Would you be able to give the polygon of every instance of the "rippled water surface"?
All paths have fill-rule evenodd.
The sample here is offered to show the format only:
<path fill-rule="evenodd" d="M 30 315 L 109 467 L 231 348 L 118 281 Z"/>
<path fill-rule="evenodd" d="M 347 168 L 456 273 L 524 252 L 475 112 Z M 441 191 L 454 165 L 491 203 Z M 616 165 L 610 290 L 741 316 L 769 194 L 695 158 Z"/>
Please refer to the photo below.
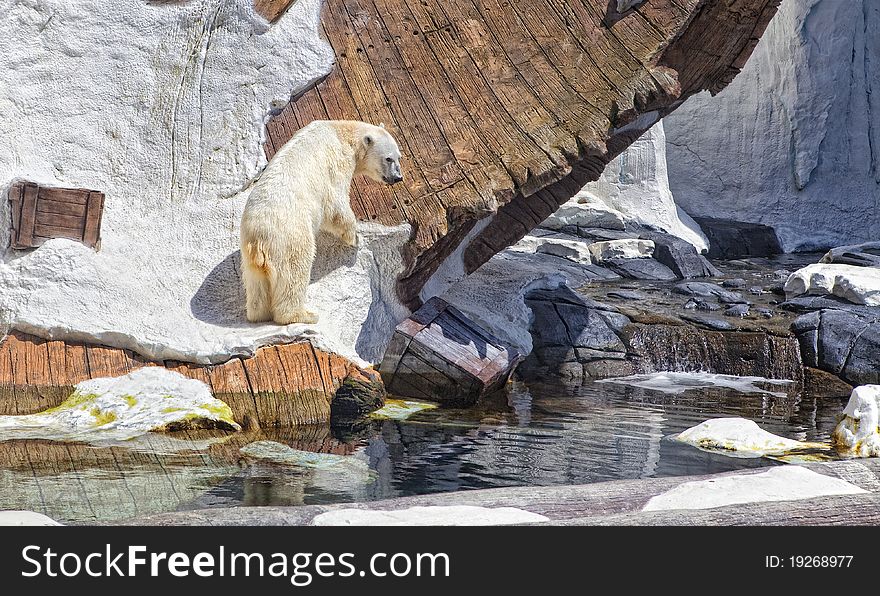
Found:
<path fill-rule="evenodd" d="M 238 505 L 290 505 L 372 500 L 407 495 L 507 486 L 588 483 L 608 480 L 709 473 L 776 464 L 766 459 L 736 459 L 706 452 L 670 440 L 670 436 L 711 417 L 740 416 L 756 420 L 765 430 L 794 439 L 816 441 L 827 439 L 842 405 L 839 400 L 802 399 L 793 389 L 784 395 L 745 393 L 729 388 L 697 387 L 676 394 L 609 383 L 591 383 L 578 388 L 517 382 L 506 396 L 468 410 L 425 410 L 406 420 L 370 420 L 355 428 L 333 432 L 323 427 L 230 434 L 151 436 L 125 447 L 104 447 L 36 441 L 7 441 L 0 444 L 0 509 L 31 509 L 71 523 L 115 520 L 164 511 Z M 251 457 L 240 448 L 254 441 L 272 441 L 300 450 L 352 457 L 355 466 L 295 465 Z M 187 450 L 188 441 L 197 439 L 200 451 Z M 764 387 L 778 394 L 779 385 Z"/>

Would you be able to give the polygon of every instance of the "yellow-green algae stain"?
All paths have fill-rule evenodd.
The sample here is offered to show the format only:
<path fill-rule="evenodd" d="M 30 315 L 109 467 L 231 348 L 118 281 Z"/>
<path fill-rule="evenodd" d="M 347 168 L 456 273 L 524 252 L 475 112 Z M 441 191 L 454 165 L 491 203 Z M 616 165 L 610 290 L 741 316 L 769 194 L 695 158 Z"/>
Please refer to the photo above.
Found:
<path fill-rule="evenodd" d="M 371 413 L 370 417 L 379 419 L 400 420 L 404 420 L 417 413 L 423 411 L 438 408 L 437 404 L 412 400 L 394 399 L 387 399 L 383 407 Z"/>
<path fill-rule="evenodd" d="M 114 413 L 109 411 L 107 412 L 102 412 L 98 407 L 93 407 L 90 412 L 95 419 L 95 426 L 103 426 L 107 424 L 111 423 L 117 420 L 117 415 Z"/>

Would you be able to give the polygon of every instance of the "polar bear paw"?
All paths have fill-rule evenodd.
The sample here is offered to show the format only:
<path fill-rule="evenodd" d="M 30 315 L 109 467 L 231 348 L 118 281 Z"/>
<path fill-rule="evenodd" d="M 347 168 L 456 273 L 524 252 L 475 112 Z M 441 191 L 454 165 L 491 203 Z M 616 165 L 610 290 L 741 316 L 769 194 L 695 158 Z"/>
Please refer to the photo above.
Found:
<path fill-rule="evenodd" d="M 285 325 L 297 323 L 306 324 L 314 324 L 318 322 L 318 315 L 308 310 L 300 310 L 289 314 L 281 315 L 276 313 L 274 320 L 278 325 Z"/>
<path fill-rule="evenodd" d="M 348 229 L 343 232 L 340 237 L 341 241 L 347 246 L 356 247 L 358 244 L 357 234 L 355 229 Z"/>

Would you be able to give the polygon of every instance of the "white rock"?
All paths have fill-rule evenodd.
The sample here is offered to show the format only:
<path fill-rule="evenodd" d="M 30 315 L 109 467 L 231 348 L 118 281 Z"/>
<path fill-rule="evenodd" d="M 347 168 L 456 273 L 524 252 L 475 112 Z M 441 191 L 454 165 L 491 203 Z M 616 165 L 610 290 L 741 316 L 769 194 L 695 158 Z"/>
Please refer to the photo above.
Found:
<path fill-rule="evenodd" d="M 880 236 L 880 126 L 876 125 L 880 107 L 880 15 L 877 0 L 784 0 L 741 73 L 715 97 L 705 93 L 692 97 L 663 120 L 667 137 L 669 181 L 677 203 L 691 215 L 762 223 L 774 227 L 784 249 L 837 246 L 875 240 Z"/>
<path fill-rule="evenodd" d="M 738 504 L 777 501 L 791 501 L 826 496 L 860 494 L 868 492 L 846 481 L 819 473 L 799 466 L 780 466 L 755 474 L 740 474 L 684 483 L 662 494 L 652 497 L 642 510 L 647 511 L 694 509 L 705 509 Z"/>
<path fill-rule="evenodd" d="M 620 240 L 615 240 L 592 243 L 588 248 L 594 262 L 599 263 L 612 259 L 650 258 L 653 254 L 655 246 L 653 241 L 648 240 L 630 239 L 622 239 Z"/>
<path fill-rule="evenodd" d="M 785 284 L 784 289 L 787 297 L 790 298 L 804 294 L 817 295 L 834 295 L 856 304 L 871 306 L 880 306 L 880 268 L 855 266 L 851 265 L 818 263 L 809 265 L 791 274 Z"/>
<path fill-rule="evenodd" d="M 58 406 L 40 413 L 14 416 L 0 416 L 0 439 L 42 439 L 98 443 L 122 441 L 140 436 L 152 431 L 163 430 L 171 424 L 204 419 L 226 429 L 240 430 L 228 405 L 213 397 L 211 390 L 205 383 L 158 366 L 141 368 L 123 376 L 97 378 L 78 383 L 69 398 Z"/>
<path fill-rule="evenodd" d="M 592 263 L 589 244 L 582 241 L 568 240 L 552 238 L 541 239 L 541 241 L 537 244 L 535 252 L 552 255 L 566 259 L 575 263 L 588 265 Z"/>
<path fill-rule="evenodd" d="M 832 436 L 836 448 L 840 451 L 847 454 L 860 457 L 880 457 L 880 430 L 878 426 L 880 422 L 880 385 L 865 385 L 854 388 L 847 404 L 842 413 L 843 417 L 835 429 Z"/>
<path fill-rule="evenodd" d="M 404 509 L 392 510 L 343 509 L 330 511 L 317 515 L 312 521 L 312 525 L 319 526 L 486 526 L 546 522 L 550 518 L 521 509 L 509 507 L 492 508 L 477 506 L 417 506 Z"/>
<path fill-rule="evenodd" d="M 45 515 L 30 511 L 0 511 L 0 526 L 61 526 L 62 524 Z"/>
<path fill-rule="evenodd" d="M 232 355 L 252 355 L 260 345 L 302 337 L 363 364 L 379 360 L 395 323 L 408 314 L 396 297 L 394 283 L 403 266 L 400 250 L 412 229 L 361 224 L 358 252 L 321 239 L 308 302 L 322 318 L 317 326 L 250 325 L 244 318 L 238 254 L 238 225 L 249 186 L 265 165 L 263 134 L 270 111 L 331 71 L 334 56 L 320 29 L 321 0 L 299 0 L 271 27 L 253 12 L 253 0 L 204 0 L 197 2 L 145 2 L 141 0 L 0 0 L 0 36 L 5 42 L 0 58 L 0 195 L 16 177 L 48 185 L 97 189 L 106 193 L 101 250 L 97 253 L 77 243 L 56 239 L 29 253 L 9 251 L 0 257 L 0 314 L 16 328 L 44 337 L 82 340 L 129 348 L 153 360 L 174 359 L 204 363 L 225 361 Z M 0 220 L 9 221 L 8 200 L 0 200 Z M 1 225 L 0 244 L 8 246 L 8 225 Z"/>
<path fill-rule="evenodd" d="M 625 230 L 624 214 L 612 208 L 599 202 L 586 202 L 582 196 L 576 197 L 563 204 L 554 214 L 541 223 L 541 227 L 554 230 L 560 230 L 569 226 L 584 228 L 599 228 L 615 230 Z"/>
<path fill-rule="evenodd" d="M 741 418 L 719 418 L 708 420 L 682 432 L 674 438 L 678 441 L 705 449 L 719 451 L 735 457 L 759 457 L 770 454 L 781 454 L 790 450 L 824 448 L 821 444 L 802 442 L 778 436 L 761 429 L 754 421 Z"/>
<path fill-rule="evenodd" d="M 607 165 L 599 179 L 586 185 L 578 196 L 577 200 L 604 204 L 622 214 L 624 220 L 657 229 L 679 237 L 690 243 L 701 253 L 708 248 L 708 242 L 699 226 L 690 216 L 677 206 L 670 188 L 667 173 L 667 145 L 663 120 L 653 126 L 616 158 Z"/>

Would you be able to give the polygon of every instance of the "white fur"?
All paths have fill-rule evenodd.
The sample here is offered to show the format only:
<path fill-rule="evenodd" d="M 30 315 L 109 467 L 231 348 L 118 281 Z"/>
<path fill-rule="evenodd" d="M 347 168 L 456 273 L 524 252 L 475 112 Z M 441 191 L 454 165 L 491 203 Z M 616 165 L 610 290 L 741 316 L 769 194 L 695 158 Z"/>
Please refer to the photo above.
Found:
<path fill-rule="evenodd" d="M 400 180 L 399 149 L 392 136 L 384 128 L 357 121 L 315 121 L 302 128 L 274 156 L 255 185 L 244 208 L 241 229 L 242 272 L 246 295 L 247 319 L 252 322 L 272 320 L 278 324 L 315 323 L 318 316 L 306 309 L 306 292 L 315 256 L 316 236 L 320 229 L 330 233 L 349 246 L 357 246 L 356 218 L 350 206 L 349 191 L 353 175 L 363 174 L 377 181 L 394 182 Z"/>

